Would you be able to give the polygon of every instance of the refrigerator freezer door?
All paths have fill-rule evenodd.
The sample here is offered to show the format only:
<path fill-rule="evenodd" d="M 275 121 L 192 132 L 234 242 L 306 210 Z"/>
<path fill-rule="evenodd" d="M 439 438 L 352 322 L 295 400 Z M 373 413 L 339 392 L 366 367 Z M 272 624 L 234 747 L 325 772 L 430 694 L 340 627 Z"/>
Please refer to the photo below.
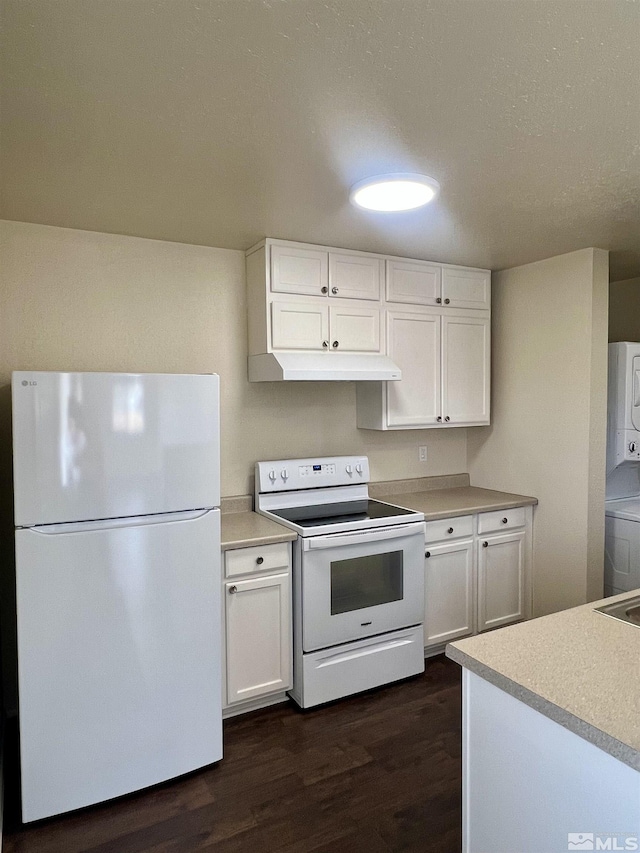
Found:
<path fill-rule="evenodd" d="M 219 510 L 209 510 L 195 519 L 99 529 L 90 524 L 87 532 L 45 534 L 33 529 L 16 530 L 19 707 L 23 821 L 28 822 L 105 800 L 169 779 L 222 758 L 221 694 L 220 555 Z"/>
<path fill-rule="evenodd" d="M 15 372 L 12 379 L 15 515 L 16 526 L 67 522 L 162 513 L 219 506 L 219 379 L 214 375 Z"/>

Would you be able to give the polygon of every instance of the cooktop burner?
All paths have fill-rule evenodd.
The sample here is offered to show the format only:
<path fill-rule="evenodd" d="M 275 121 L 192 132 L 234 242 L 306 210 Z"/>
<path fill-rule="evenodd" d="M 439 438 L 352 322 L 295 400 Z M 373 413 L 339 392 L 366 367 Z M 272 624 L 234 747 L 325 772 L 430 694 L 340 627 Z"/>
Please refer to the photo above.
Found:
<path fill-rule="evenodd" d="M 385 518 L 415 514 L 414 511 L 384 503 L 376 500 L 364 499 L 357 500 L 272 510 L 272 514 L 294 523 L 302 527 L 330 526 L 336 524 Z"/>

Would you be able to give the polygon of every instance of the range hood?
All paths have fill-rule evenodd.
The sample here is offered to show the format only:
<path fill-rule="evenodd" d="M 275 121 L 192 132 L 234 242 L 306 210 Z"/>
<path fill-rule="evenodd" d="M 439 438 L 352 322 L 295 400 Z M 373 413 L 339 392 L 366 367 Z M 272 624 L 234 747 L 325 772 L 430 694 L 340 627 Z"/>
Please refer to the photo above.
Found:
<path fill-rule="evenodd" d="M 273 352 L 249 356 L 248 361 L 249 381 L 255 382 L 264 381 L 384 381 L 401 379 L 401 370 L 389 357 L 377 354 L 322 352 L 318 353 L 282 351 Z"/>

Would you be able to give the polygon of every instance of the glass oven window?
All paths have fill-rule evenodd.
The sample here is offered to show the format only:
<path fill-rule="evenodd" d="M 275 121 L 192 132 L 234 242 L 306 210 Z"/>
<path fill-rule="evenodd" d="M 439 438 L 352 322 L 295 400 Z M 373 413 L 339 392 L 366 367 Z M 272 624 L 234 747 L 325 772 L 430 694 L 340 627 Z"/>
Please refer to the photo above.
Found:
<path fill-rule="evenodd" d="M 402 600 L 403 596 L 403 550 L 386 553 L 380 553 L 354 558 L 335 561 L 331 562 L 331 614 L 334 615 Z"/>

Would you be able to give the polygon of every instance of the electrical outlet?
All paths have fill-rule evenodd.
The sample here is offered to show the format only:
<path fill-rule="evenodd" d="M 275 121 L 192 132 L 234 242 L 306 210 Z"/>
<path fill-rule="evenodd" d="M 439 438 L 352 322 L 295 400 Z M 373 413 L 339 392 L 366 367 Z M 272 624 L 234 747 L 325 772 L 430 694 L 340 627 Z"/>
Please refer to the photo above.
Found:
<path fill-rule="evenodd" d="M 427 462 L 427 446 L 419 446 L 418 451 L 419 449 L 419 461 L 422 462 Z"/>

